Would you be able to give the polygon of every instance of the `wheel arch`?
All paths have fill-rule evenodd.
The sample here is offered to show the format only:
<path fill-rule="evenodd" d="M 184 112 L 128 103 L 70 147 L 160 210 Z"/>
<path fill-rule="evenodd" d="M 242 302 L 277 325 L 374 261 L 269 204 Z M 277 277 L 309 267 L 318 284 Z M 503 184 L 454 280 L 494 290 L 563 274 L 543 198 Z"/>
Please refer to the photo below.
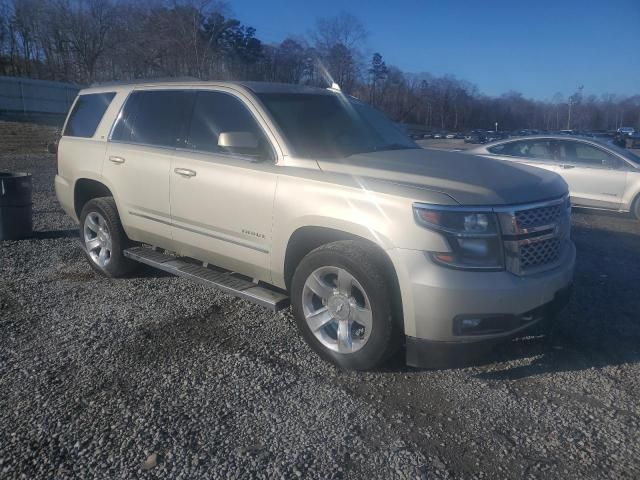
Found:
<path fill-rule="evenodd" d="M 328 227 L 316 226 L 304 226 L 295 230 L 290 237 L 286 249 L 284 263 L 284 277 L 286 288 L 289 292 L 293 275 L 301 260 L 309 253 L 319 247 L 336 241 L 353 240 L 362 242 L 374 249 L 379 256 L 385 277 L 392 290 L 392 310 L 395 318 L 403 328 L 404 327 L 402 298 L 398 276 L 392 260 L 384 248 L 372 240 L 353 233 Z"/>
<path fill-rule="evenodd" d="M 636 192 L 632 198 L 630 205 L 629 210 L 632 216 L 635 216 L 639 221 L 640 219 L 640 190 Z"/>
<path fill-rule="evenodd" d="M 89 201 L 95 198 L 104 197 L 113 197 L 112 191 L 103 183 L 97 180 L 89 178 L 80 178 L 75 182 L 74 189 L 74 210 L 78 219 L 80 218 L 80 215 L 84 206 Z"/>

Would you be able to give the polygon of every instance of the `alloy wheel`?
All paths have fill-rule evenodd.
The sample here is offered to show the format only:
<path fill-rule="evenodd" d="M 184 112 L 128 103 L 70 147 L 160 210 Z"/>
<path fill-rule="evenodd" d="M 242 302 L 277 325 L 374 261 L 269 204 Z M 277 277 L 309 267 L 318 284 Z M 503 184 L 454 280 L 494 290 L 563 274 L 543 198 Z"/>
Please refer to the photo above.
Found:
<path fill-rule="evenodd" d="M 309 275 L 304 285 L 302 295 L 302 306 L 306 322 L 310 330 L 322 345 L 331 350 L 344 354 L 353 353 L 361 349 L 368 341 L 372 327 L 372 312 L 369 300 L 364 289 L 357 279 L 346 270 L 342 268 L 331 266 L 325 266 L 317 269 Z"/>
<path fill-rule="evenodd" d="M 93 211 L 86 216 L 83 227 L 84 238 L 83 238 L 86 250 L 93 262 L 101 268 L 105 268 L 110 263 L 112 252 L 112 239 L 107 222 L 100 213 Z"/>

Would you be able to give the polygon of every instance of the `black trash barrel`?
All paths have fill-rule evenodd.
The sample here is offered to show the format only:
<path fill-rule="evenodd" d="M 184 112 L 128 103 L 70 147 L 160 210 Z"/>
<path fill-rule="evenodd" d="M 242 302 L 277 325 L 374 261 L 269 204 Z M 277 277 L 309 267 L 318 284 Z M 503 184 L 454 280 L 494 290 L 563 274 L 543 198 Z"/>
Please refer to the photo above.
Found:
<path fill-rule="evenodd" d="M 32 235 L 32 178 L 30 173 L 14 173 L 0 172 L 0 240 L 13 240 L 28 237 Z"/>

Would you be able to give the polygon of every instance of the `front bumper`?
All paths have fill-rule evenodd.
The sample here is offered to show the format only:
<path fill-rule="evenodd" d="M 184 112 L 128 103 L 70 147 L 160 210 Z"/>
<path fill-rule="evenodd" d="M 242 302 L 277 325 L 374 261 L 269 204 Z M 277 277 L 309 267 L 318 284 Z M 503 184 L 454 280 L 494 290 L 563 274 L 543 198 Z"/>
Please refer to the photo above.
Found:
<path fill-rule="evenodd" d="M 474 272 L 454 270 L 435 265 L 425 253 L 420 251 L 397 249 L 389 252 L 397 272 L 402 297 L 405 334 L 407 338 L 407 360 L 410 365 L 429 366 L 421 359 L 430 359 L 431 355 L 410 352 L 442 349 L 457 352 L 465 351 L 472 354 L 475 349 L 481 354 L 497 343 L 534 324 L 565 303 L 572 280 L 575 262 L 575 247 L 571 242 L 558 265 L 553 269 L 530 275 L 520 276 L 507 272 Z M 471 332 L 458 328 L 460 318 L 479 319 L 489 318 L 490 329 Z M 436 361 L 439 356 L 434 353 L 433 357 Z"/>
<path fill-rule="evenodd" d="M 532 326 L 541 321 L 551 319 L 568 304 L 572 290 L 572 285 L 557 292 L 552 301 L 535 309 L 523 315 L 510 315 L 504 317 L 512 326 L 503 336 L 473 341 L 434 341 L 408 336 L 406 338 L 406 365 L 421 368 L 450 368 L 466 366 L 479 360 L 486 355 L 498 344 L 519 332 Z"/>

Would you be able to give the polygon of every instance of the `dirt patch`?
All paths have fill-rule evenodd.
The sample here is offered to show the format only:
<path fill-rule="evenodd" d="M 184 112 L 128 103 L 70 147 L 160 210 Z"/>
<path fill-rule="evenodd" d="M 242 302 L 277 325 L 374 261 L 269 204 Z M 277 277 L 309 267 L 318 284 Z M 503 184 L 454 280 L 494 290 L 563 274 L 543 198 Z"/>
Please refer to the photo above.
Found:
<path fill-rule="evenodd" d="M 47 144 L 53 142 L 58 138 L 59 130 L 57 127 L 28 123 L 10 122 L 0 121 L 0 154 L 13 153 L 42 153 L 46 152 Z"/>

